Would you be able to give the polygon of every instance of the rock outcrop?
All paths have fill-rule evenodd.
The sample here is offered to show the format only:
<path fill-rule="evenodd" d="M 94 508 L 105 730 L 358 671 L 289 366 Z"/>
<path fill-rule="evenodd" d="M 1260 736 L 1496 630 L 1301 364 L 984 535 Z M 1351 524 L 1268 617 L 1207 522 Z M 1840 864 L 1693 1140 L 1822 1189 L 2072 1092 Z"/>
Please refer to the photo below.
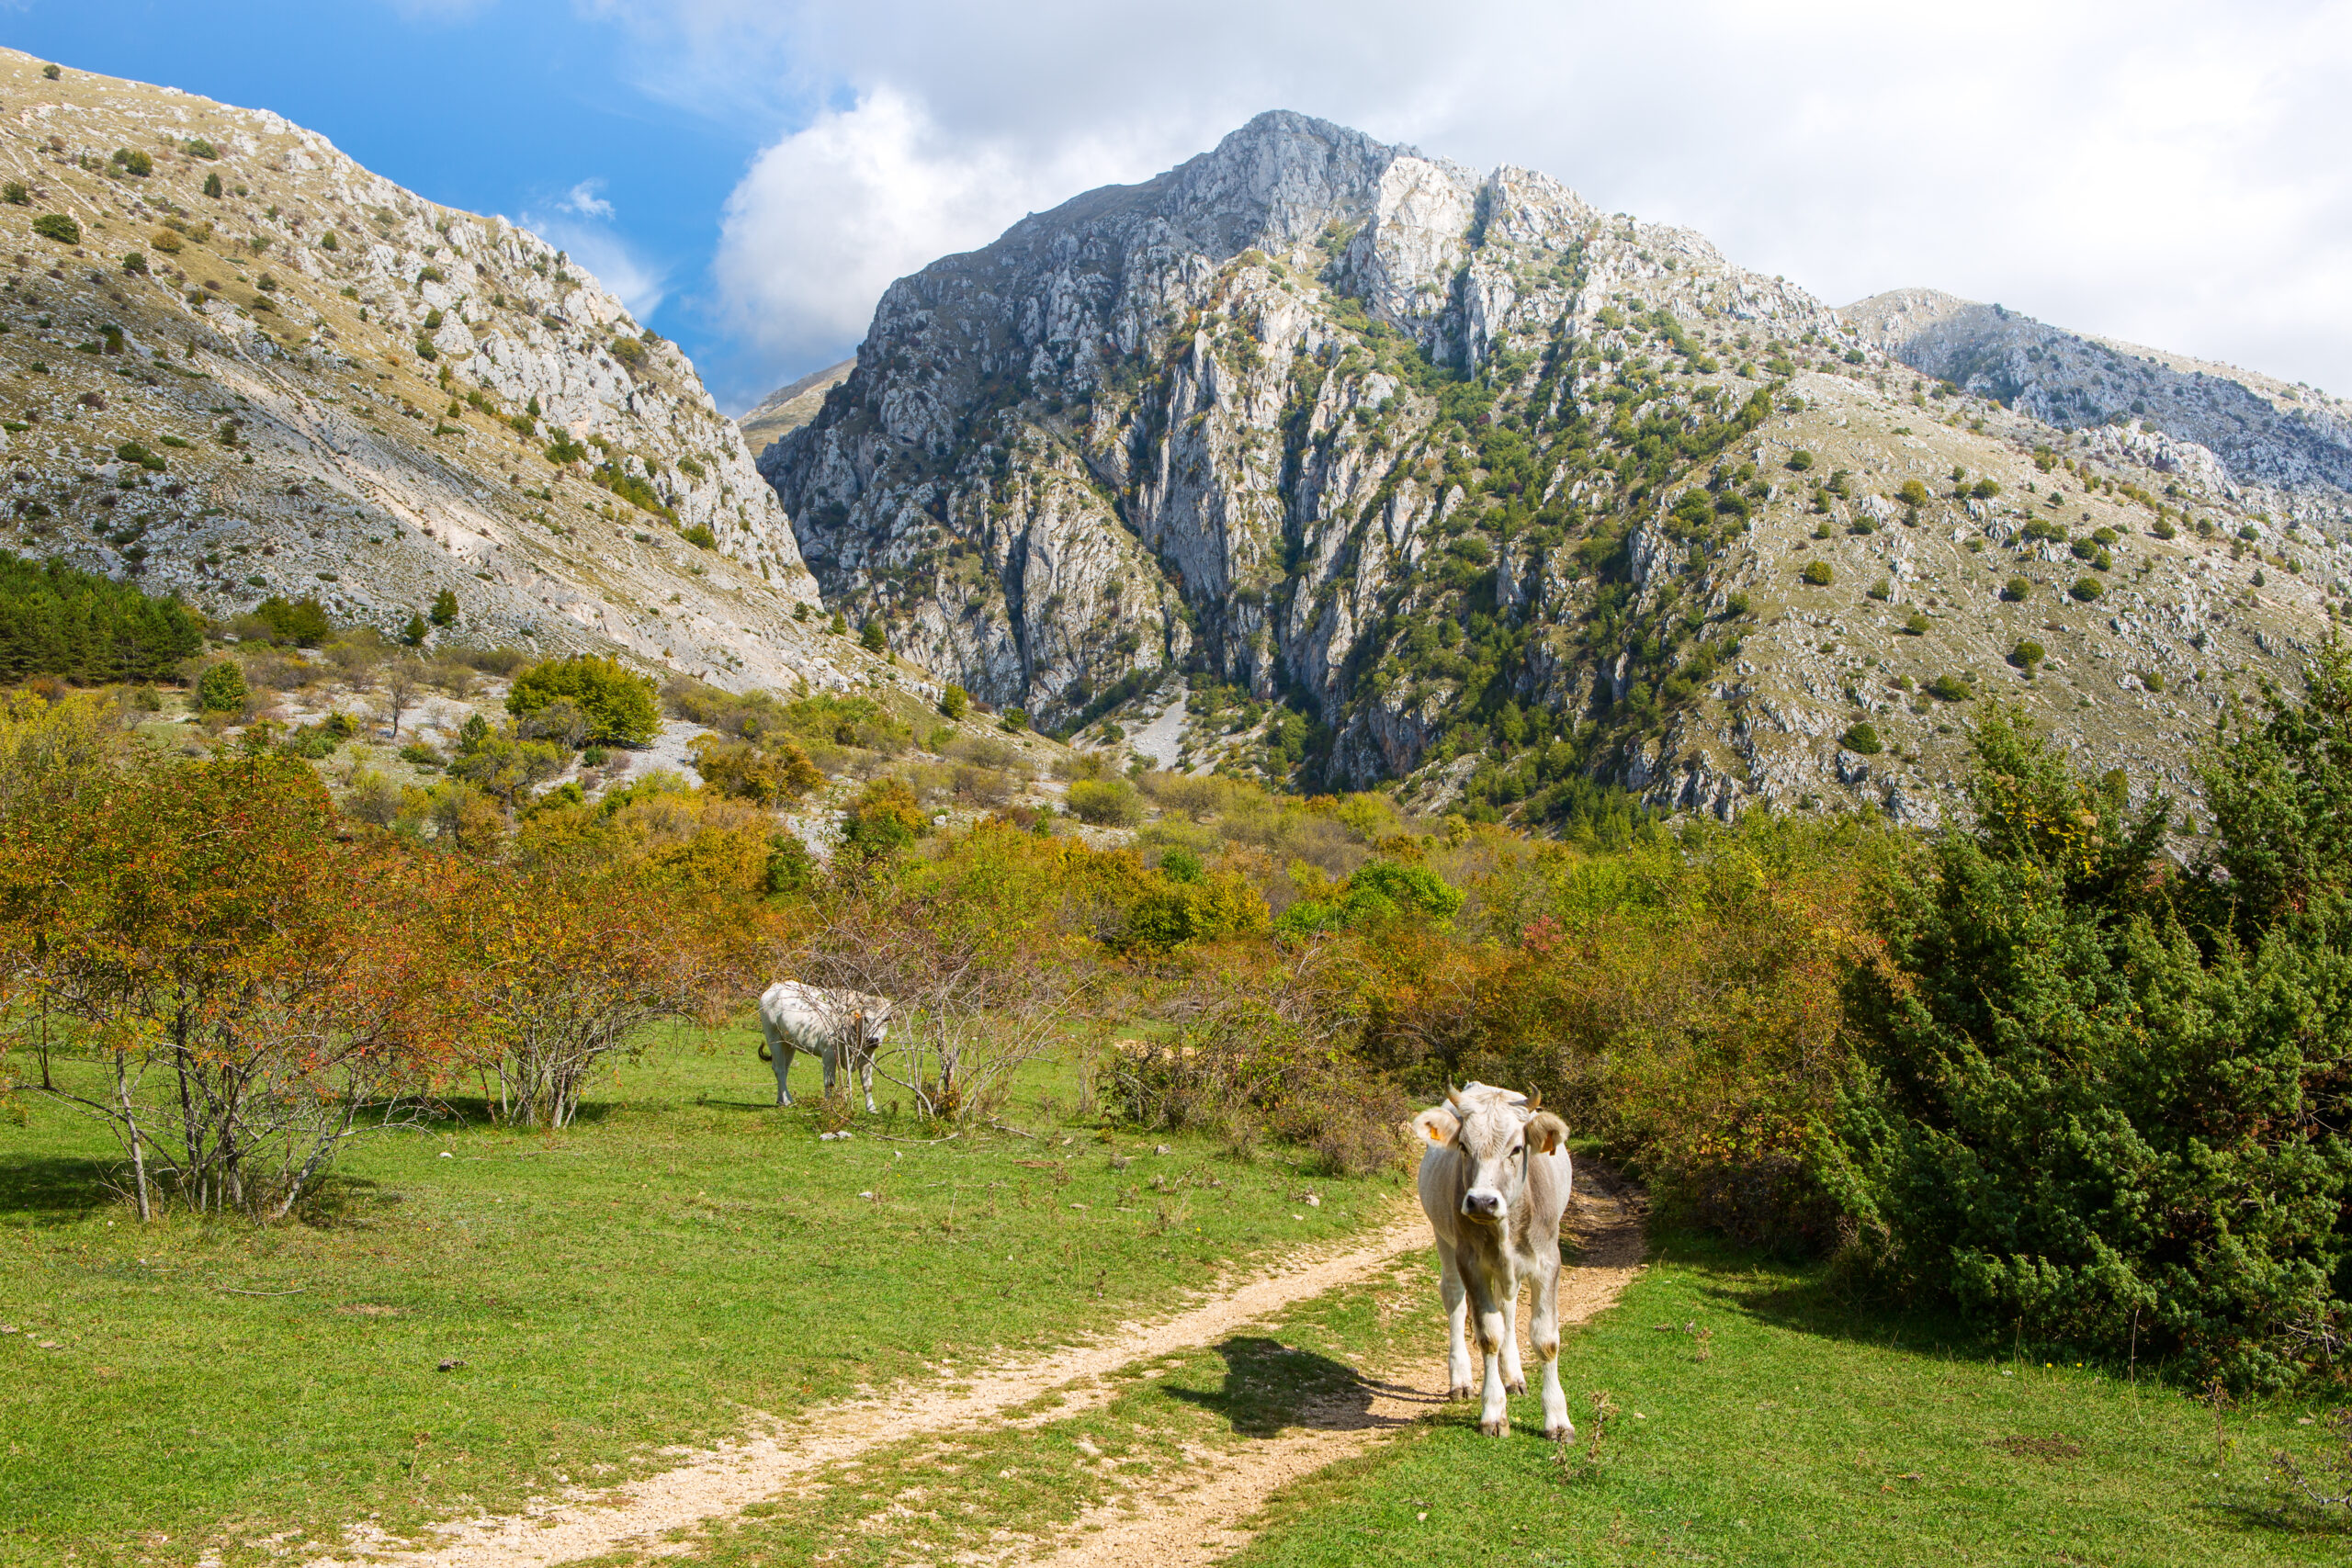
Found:
<path fill-rule="evenodd" d="M 856 364 L 854 358 L 810 373 L 775 390 L 736 421 L 749 449 L 755 457 L 775 442 L 814 419 L 830 390 L 846 378 Z"/>

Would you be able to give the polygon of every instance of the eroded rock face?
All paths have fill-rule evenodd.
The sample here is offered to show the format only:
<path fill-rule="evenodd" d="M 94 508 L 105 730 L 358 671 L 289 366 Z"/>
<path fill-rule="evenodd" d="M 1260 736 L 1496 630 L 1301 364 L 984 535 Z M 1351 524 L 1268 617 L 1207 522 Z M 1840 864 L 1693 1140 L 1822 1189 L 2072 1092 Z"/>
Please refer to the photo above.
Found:
<path fill-rule="evenodd" d="M 1624 786 L 1662 808 L 1732 815 L 1751 801 L 1864 800 L 1928 821 L 1959 762 L 1964 728 L 1923 692 L 1941 674 L 2011 679 L 2007 649 L 2055 619 L 2087 637 L 2129 601 L 2133 649 L 2071 648 L 2069 672 L 2107 656 L 2186 668 L 2262 627 L 2312 629 L 2335 547 L 2299 535 L 2294 590 L 2250 583 L 2248 561 L 2213 557 L 2252 507 L 2247 488 L 2199 443 L 2133 423 L 2068 435 L 2035 414 L 1966 397 L 1954 402 L 1796 286 L 1734 266 L 1698 234 L 1600 212 L 1546 175 L 1507 166 L 1487 175 L 1295 114 L 1269 114 L 1154 181 L 1091 192 L 892 286 L 847 380 L 762 459 L 828 597 L 892 623 L 894 643 L 990 701 L 1070 728 L 1187 671 L 1199 723 L 1191 754 L 1323 786 L 1422 773 L 1430 797 L 1555 812 L 1591 778 Z M 2210 719 L 2211 705 L 2108 682 L 2018 694 L 2117 761 L 2162 753 Z M 1901 764 L 1840 767 L 1838 736 L 1870 715 Z M 2156 606 L 2216 601 L 2234 606 L 2188 646 Z M 2068 584 L 2086 570 L 2120 573 L 2095 612 Z M 2054 438 L 2066 451 L 2054 480 L 2035 456 Z M 2025 600 L 2000 596 L 2010 573 L 2031 579 Z"/>

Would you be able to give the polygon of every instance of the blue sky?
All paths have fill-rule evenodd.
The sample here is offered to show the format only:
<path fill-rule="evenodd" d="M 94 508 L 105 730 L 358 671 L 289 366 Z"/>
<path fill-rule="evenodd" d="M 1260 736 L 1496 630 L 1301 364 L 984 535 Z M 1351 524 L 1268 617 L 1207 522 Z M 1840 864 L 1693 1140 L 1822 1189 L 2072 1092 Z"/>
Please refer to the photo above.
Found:
<path fill-rule="evenodd" d="M 1504 162 L 1544 171 L 1603 208 L 1696 228 L 1742 265 L 1787 276 L 1834 306 L 1893 287 L 1934 286 L 2072 328 L 2226 361 L 2352 394 L 2352 0 L 1973 0 L 1967 7 L 1838 0 L 1190 0 L 1181 10 L 1069 0 L 0 0 L 0 40 L 70 65 L 274 110 L 326 135 L 366 165 L 440 202 L 526 221 L 565 247 L 691 355 L 729 412 L 854 347 L 888 281 L 1098 184 L 1148 178 L 1269 107 L 1302 109 L 1486 170 Z"/>

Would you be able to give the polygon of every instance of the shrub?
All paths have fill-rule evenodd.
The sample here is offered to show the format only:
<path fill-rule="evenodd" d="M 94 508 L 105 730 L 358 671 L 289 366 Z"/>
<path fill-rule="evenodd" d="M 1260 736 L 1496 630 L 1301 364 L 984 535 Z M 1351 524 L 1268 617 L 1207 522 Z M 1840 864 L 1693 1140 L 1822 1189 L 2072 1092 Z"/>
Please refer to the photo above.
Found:
<path fill-rule="evenodd" d="M 894 776 L 872 780 L 844 811 L 841 829 L 844 845 L 868 859 L 885 855 L 903 848 L 929 830 L 930 819 L 906 782 Z"/>
<path fill-rule="evenodd" d="M 404 626 L 401 634 L 401 641 L 411 647 L 422 646 L 428 635 L 428 624 L 422 613 L 413 613 Z"/>
<path fill-rule="evenodd" d="M 152 232 L 149 241 L 151 248 L 169 255 L 177 255 L 183 248 L 183 240 L 176 231 L 167 228 L 159 228 Z"/>
<path fill-rule="evenodd" d="M 135 276 L 146 276 L 149 272 L 149 265 L 143 253 L 133 251 L 124 254 L 121 264 L 124 274 Z"/>
<path fill-rule="evenodd" d="M 2096 601 L 2104 594 L 2104 586 L 2097 579 L 2086 577 L 2077 580 L 2067 592 L 2076 600 L 2086 604 Z"/>
<path fill-rule="evenodd" d="M 1193 858 L 1189 877 L 1165 877 L 1159 885 L 1147 888 L 1127 909 L 1112 945 L 1124 950 L 1168 951 L 1192 942 L 1264 934 L 1270 928 L 1270 912 L 1262 896 L 1246 876 L 1232 871 L 1205 872 Z"/>
<path fill-rule="evenodd" d="M 110 161 L 128 175 L 136 177 L 145 177 L 152 175 L 153 167 L 153 156 L 144 151 L 124 148 L 114 151 Z"/>
<path fill-rule="evenodd" d="M 836 636 L 847 636 L 849 627 L 843 613 L 837 610 L 831 615 L 828 629 L 831 634 Z"/>
<path fill-rule="evenodd" d="M 1858 974 L 1850 1018 L 1866 1069 L 1839 1121 L 1831 1181 L 1894 1290 L 1948 1297 L 1987 1330 L 2098 1353 L 2182 1358 L 2192 1375 L 2271 1387 L 2324 1371 L 2335 1359 L 2352 1164 L 2340 1114 L 2347 1021 L 2336 991 L 2347 912 L 2341 770 L 2352 688 L 2342 649 L 2324 650 L 2299 705 L 2273 693 L 2265 716 L 2239 721 L 2202 762 L 2216 845 L 2192 877 L 2167 865 L 2168 809 L 2161 801 L 2129 815 L 2120 777 L 2091 781 L 1997 712 L 1976 733 L 1970 829 L 1946 832 L 1924 877 L 1901 892 L 1885 922 L 1886 963 Z"/>
<path fill-rule="evenodd" d="M 31 228 L 34 233 L 68 246 L 78 244 L 81 239 L 79 225 L 71 217 L 57 213 L 44 213 L 34 219 Z"/>
<path fill-rule="evenodd" d="M 861 647 L 870 652 L 880 653 L 886 651 L 888 646 L 887 634 L 882 622 L 877 618 L 868 618 L 861 629 L 859 640 Z"/>
<path fill-rule="evenodd" d="M 339 250 L 340 244 L 339 236 L 334 229 L 328 229 L 322 236 L 319 243 L 321 249 L 332 253 Z M 216 194 L 209 190 L 207 194 Z"/>
<path fill-rule="evenodd" d="M 1785 463 L 1786 468 L 1792 471 L 1802 472 L 1809 469 L 1814 464 L 1814 457 L 1808 450 L 1797 449 L 1791 454 Z"/>
<path fill-rule="evenodd" d="M 1867 590 L 1867 596 L 1876 601 L 1887 601 L 1891 596 L 1892 589 L 1891 579 L 1883 576 Z"/>
<path fill-rule="evenodd" d="M 1383 859 L 1366 863 L 1326 897 L 1299 899 L 1274 922 L 1275 931 L 1295 937 L 1346 930 L 1419 915 L 1442 925 L 1460 911 L 1465 896 L 1426 867 Z"/>
<path fill-rule="evenodd" d="M 2166 517 L 2160 517 L 2152 527 L 2151 532 L 2154 536 L 2161 540 L 2171 540 L 2177 536 L 2177 529 L 2172 521 Z"/>
<path fill-rule="evenodd" d="M 769 807 L 782 805 L 822 785 L 825 778 L 799 746 L 775 737 L 757 741 L 734 739 L 714 732 L 696 737 L 690 750 L 696 770 L 708 785 L 721 794 Z"/>
<path fill-rule="evenodd" d="M 2001 597 L 2006 601 L 2014 603 L 2022 602 L 2030 596 L 2032 585 L 2030 580 L 2022 576 L 2011 576 L 2002 589 Z"/>
<path fill-rule="evenodd" d="M 1142 821 L 1142 804 L 1133 786 L 1125 780 L 1080 780 L 1069 785 L 1067 799 L 1070 813 L 1092 826 L 1131 828 Z"/>
<path fill-rule="evenodd" d="M 1025 710 L 1019 707 L 1007 707 L 1002 713 L 1000 722 L 1000 728 L 1008 732 L 1017 733 L 1027 729 L 1029 720 Z"/>
<path fill-rule="evenodd" d="M 1734 592 L 1726 596 L 1724 614 L 1726 618 L 1736 618 L 1748 615 L 1750 608 L 1750 598 L 1745 592 Z"/>
<path fill-rule="evenodd" d="M 187 139 L 182 144 L 183 151 L 192 157 L 210 161 L 220 157 L 217 148 L 204 137 Z"/>
<path fill-rule="evenodd" d="M 1905 481 L 1896 493 L 1896 498 L 1911 510 L 1915 512 L 1929 501 L 1930 496 L 1923 483 L 1916 479 Z"/>
<path fill-rule="evenodd" d="M 202 193 L 206 197 L 220 198 L 224 195 L 221 180 L 218 173 L 209 173 L 203 184 Z"/>
<path fill-rule="evenodd" d="M 1834 570 L 1827 561 L 1815 560 L 1805 564 L 1799 573 L 1802 582 L 1816 586 L 1829 586 L 1834 581 Z"/>
<path fill-rule="evenodd" d="M 650 355 L 644 344 L 637 339 L 624 336 L 616 336 L 608 346 L 612 356 L 633 372 L 642 370 Z"/>
<path fill-rule="evenodd" d="M 2007 656 L 2007 662 L 2030 675 L 2046 657 L 2046 649 L 2036 641 L 2026 639 L 2018 642 Z"/>
<path fill-rule="evenodd" d="M 1930 627 L 1930 620 L 1924 612 L 1915 609 L 1906 618 L 1903 628 L 1905 634 L 1914 637 L 1924 637 Z"/>
<path fill-rule="evenodd" d="M 710 528 L 705 525 L 695 525 L 682 531 L 681 536 L 687 542 L 706 550 L 716 550 L 719 543 Z"/>
<path fill-rule="evenodd" d="M 249 697 L 241 668 L 233 661 L 222 660 L 208 667 L 199 678 L 197 688 L 198 707 L 201 713 L 234 713 L 242 710 Z"/>
<path fill-rule="evenodd" d="M 655 682 L 611 659 L 592 655 L 577 655 L 566 659 L 541 662 L 517 676 L 505 702 L 508 711 L 522 719 L 560 698 L 574 702 L 590 721 L 589 739 L 633 747 L 649 744 L 660 730 Z"/>
<path fill-rule="evenodd" d="M 1971 699 L 1974 694 L 1973 686 L 1961 676 L 1946 673 L 1927 683 L 1923 689 L 1929 694 L 1943 702 L 1955 703 Z"/>
<path fill-rule="evenodd" d="M 1883 750 L 1883 742 L 1874 727 L 1865 721 L 1850 727 L 1841 738 L 1841 744 L 1849 750 L 1862 755 L 1877 755 Z"/>
<path fill-rule="evenodd" d="M 969 699 L 967 692 L 960 684 L 950 682 L 944 685 L 938 705 L 941 713 L 951 720 L 961 720 L 968 711 Z"/>
<path fill-rule="evenodd" d="M 459 608 L 456 594 L 452 589 L 444 588 L 436 594 L 429 613 L 431 623 L 436 626 L 446 626 L 453 623 L 458 615 Z"/>
<path fill-rule="evenodd" d="M 251 614 L 268 629 L 269 640 L 280 646 L 316 647 L 324 643 L 330 635 L 331 626 L 324 607 L 312 596 L 290 602 L 275 593 L 263 600 Z"/>

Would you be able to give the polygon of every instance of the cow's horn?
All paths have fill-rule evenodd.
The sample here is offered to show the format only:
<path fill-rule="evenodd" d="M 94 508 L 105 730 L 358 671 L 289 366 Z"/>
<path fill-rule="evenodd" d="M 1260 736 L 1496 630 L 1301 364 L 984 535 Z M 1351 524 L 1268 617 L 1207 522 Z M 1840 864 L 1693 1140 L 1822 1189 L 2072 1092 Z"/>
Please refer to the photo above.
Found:
<path fill-rule="evenodd" d="M 1542 1092 L 1538 1089 L 1532 1092 L 1527 1101 L 1527 1107 L 1531 1111 L 1540 1110 L 1542 1102 Z"/>
<path fill-rule="evenodd" d="M 1446 1100 L 1450 1104 L 1459 1107 L 1460 1103 L 1458 1090 L 1449 1085 L 1446 1093 Z"/>

